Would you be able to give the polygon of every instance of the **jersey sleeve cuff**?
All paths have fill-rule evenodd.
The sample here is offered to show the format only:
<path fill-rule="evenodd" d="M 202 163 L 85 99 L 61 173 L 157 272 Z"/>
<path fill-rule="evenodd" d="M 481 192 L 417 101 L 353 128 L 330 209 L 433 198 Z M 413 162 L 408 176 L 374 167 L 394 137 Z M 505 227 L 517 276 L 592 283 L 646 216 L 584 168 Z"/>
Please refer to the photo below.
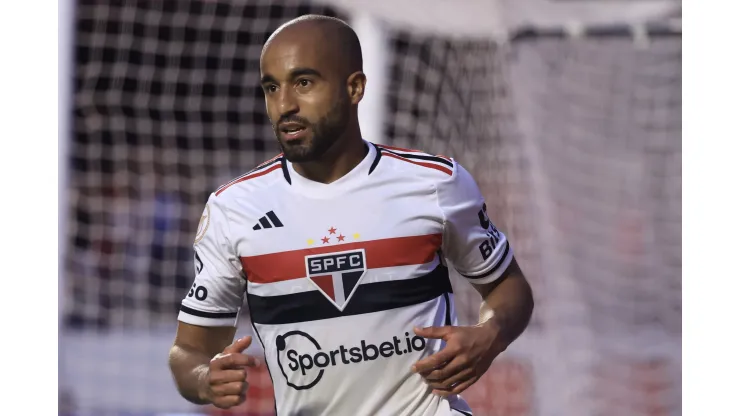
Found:
<path fill-rule="evenodd" d="M 477 285 L 487 284 L 495 281 L 502 276 L 511 263 L 513 256 L 513 252 L 507 240 L 501 255 L 497 257 L 492 266 L 483 271 L 469 274 L 461 272 L 459 273 L 473 284 L 479 284 Z"/>
<path fill-rule="evenodd" d="M 194 309 L 181 304 L 178 320 L 182 322 L 194 325 L 209 327 L 236 327 L 240 309 L 234 312 L 208 312 Z"/>

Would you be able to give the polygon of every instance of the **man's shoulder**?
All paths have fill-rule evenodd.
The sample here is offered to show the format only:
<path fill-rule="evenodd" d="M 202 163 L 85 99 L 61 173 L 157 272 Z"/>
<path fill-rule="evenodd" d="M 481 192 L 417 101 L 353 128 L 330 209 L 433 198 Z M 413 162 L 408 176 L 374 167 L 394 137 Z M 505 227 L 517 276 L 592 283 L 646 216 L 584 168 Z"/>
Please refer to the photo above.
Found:
<path fill-rule="evenodd" d="M 405 179 L 415 178 L 425 180 L 430 180 L 434 182 L 443 181 L 447 181 L 454 175 L 456 168 L 456 163 L 453 158 L 442 155 L 436 155 L 422 150 L 405 148 L 385 145 L 376 145 L 380 153 L 380 157 L 386 159 L 396 167 L 393 171 L 405 176 Z"/>
<path fill-rule="evenodd" d="M 278 180 L 282 179 L 285 174 L 284 160 L 284 155 L 281 153 L 276 156 L 268 160 L 261 163 L 252 169 L 241 175 L 219 186 L 213 193 L 213 197 L 224 200 L 244 195 L 244 193 L 251 193 L 268 187 Z"/>

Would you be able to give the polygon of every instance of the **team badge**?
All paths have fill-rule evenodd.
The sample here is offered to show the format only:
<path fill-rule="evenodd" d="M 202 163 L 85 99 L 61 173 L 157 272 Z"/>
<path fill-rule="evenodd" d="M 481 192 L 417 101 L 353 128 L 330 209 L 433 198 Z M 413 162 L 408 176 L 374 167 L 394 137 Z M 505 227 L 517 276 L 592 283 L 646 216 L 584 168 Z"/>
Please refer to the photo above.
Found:
<path fill-rule="evenodd" d="M 331 303 L 342 312 L 358 287 L 367 270 L 366 254 L 364 249 L 353 250 L 331 253 L 311 255 L 306 255 L 305 260 L 307 277 Z"/>
<path fill-rule="evenodd" d="M 207 203 L 205 209 L 201 217 L 199 222 L 195 240 L 194 243 L 197 243 L 203 239 L 209 226 L 210 220 L 210 208 Z"/>

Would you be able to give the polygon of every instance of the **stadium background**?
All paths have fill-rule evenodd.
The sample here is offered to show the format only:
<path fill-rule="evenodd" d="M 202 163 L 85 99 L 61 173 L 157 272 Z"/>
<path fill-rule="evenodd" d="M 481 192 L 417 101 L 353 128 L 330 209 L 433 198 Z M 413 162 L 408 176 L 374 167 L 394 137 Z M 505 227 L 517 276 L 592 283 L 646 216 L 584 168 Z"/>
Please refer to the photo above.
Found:
<path fill-rule="evenodd" d="M 368 140 L 456 157 L 477 177 L 494 220 L 511 237 L 515 251 L 533 285 L 537 305 L 533 322 L 524 336 L 496 361 L 487 375 L 464 395 L 479 415 L 678 415 L 681 411 L 681 49 L 680 4 L 673 1 L 512 0 L 455 2 L 437 0 L 377 1 L 84 1 L 71 6 L 69 135 L 61 135 L 65 158 L 60 306 L 60 415 L 159 415 L 192 412 L 227 414 L 191 405 L 178 396 L 167 369 L 166 356 L 173 337 L 177 307 L 193 279 L 192 241 L 206 197 L 219 185 L 278 153 L 258 86 L 260 46 L 278 25 L 304 13 L 320 13 L 348 19 L 361 36 L 369 79 L 368 96 L 361 106 L 363 131 Z M 252 374 L 249 407 L 228 414 L 270 415 L 274 411 L 268 374 Z M 455 295 L 463 324 L 476 320 L 478 295 L 455 276 Z M 239 334 L 249 334 L 248 317 L 242 316 Z"/>

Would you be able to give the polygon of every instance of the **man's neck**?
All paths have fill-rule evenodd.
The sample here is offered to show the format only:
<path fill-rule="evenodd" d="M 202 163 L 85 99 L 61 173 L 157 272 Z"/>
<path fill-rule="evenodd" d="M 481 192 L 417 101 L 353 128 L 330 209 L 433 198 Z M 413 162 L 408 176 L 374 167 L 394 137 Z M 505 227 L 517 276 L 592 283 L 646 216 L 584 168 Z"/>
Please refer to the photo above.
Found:
<path fill-rule="evenodd" d="M 302 176 L 313 181 L 328 184 L 333 182 L 339 179 L 348 173 L 353 169 L 364 159 L 368 152 L 367 147 L 359 134 L 350 138 L 338 140 L 318 161 L 299 163 L 294 163 L 293 166 L 296 172 Z"/>

